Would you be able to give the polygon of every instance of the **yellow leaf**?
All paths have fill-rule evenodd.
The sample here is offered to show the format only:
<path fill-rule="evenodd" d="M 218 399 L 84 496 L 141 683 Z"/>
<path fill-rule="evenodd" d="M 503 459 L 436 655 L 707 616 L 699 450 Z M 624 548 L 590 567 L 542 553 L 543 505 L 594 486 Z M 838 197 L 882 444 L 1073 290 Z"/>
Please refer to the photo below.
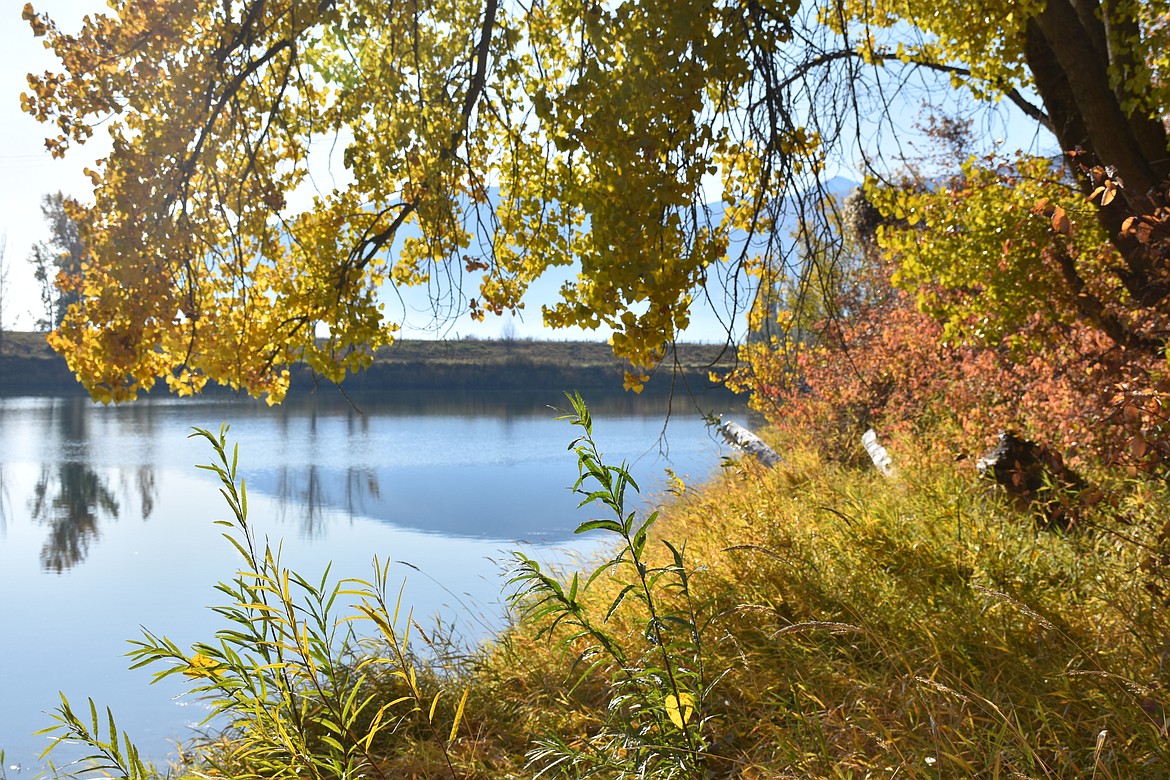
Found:
<path fill-rule="evenodd" d="M 462 718 L 469 693 L 471 688 L 465 688 L 464 692 L 457 707 L 453 720 L 448 740 L 449 742 L 454 740 L 457 735 L 458 727 Z"/>
<path fill-rule="evenodd" d="M 188 668 L 182 672 L 189 677 L 210 677 L 219 674 L 219 663 L 205 654 L 197 653 L 190 659 Z"/>
<path fill-rule="evenodd" d="M 677 697 L 673 694 L 666 696 L 665 705 L 669 719 L 681 730 L 690 720 L 694 713 L 694 698 L 690 693 L 681 692 Z"/>
<path fill-rule="evenodd" d="M 648 376 L 625 371 L 623 381 L 623 388 L 626 390 L 632 390 L 635 394 L 640 394 L 644 388 L 644 383 L 648 380 Z"/>

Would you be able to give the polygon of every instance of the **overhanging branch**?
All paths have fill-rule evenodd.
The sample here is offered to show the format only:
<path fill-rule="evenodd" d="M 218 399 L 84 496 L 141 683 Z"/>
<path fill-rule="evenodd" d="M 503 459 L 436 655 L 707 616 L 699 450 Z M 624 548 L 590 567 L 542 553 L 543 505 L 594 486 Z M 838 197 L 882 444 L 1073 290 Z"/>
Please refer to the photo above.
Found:
<path fill-rule="evenodd" d="M 498 8 L 498 0 L 487 0 L 483 22 L 481 26 L 480 37 L 475 49 L 475 70 L 462 106 L 459 125 L 452 130 L 448 143 L 439 153 L 440 160 L 447 160 L 454 156 L 467 133 L 474 110 L 485 89 L 491 38 L 495 25 Z M 391 241 L 401 225 L 417 208 L 417 202 L 408 201 L 387 228 L 362 241 L 351 250 L 347 265 L 359 269 L 368 265 L 387 243 Z"/>
<path fill-rule="evenodd" d="M 865 54 L 855 49 L 842 49 L 836 51 L 826 52 L 801 64 L 777 85 L 782 89 L 786 89 L 806 78 L 813 71 L 839 60 L 856 59 L 880 63 L 897 62 L 955 76 L 970 77 L 972 72 L 966 68 L 902 56 L 889 52 L 874 52 Z M 1043 109 L 1027 100 L 1016 87 L 1009 88 L 1004 82 L 992 85 L 997 89 L 1026 115 L 1043 126 L 1051 132 L 1055 132 L 1051 120 Z"/>

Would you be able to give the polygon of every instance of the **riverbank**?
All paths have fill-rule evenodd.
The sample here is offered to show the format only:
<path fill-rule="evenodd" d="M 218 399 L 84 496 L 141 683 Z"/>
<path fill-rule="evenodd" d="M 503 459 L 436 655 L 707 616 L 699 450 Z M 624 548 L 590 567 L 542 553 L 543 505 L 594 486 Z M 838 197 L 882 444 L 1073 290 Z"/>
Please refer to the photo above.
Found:
<path fill-rule="evenodd" d="M 371 393 L 388 390 L 437 390 L 528 391 L 537 388 L 574 388 L 584 392 L 620 392 L 626 365 L 613 356 L 610 346 L 604 342 L 459 339 L 451 341 L 427 340 L 401 340 L 378 353 L 372 366 L 363 372 L 346 378 L 342 386 L 348 392 Z M 6 332 L 0 349 L 0 394 L 66 394 L 83 392 L 62 358 L 47 346 L 42 333 Z M 663 394 L 682 391 L 709 392 L 721 387 L 710 380 L 710 371 L 730 369 L 736 353 L 724 345 L 678 344 L 645 386 L 645 394 Z M 307 392 L 328 383 L 302 365 L 294 367 L 291 393 Z"/>
<path fill-rule="evenodd" d="M 521 558 L 513 568 L 520 594 L 507 629 L 474 650 L 444 639 L 441 625 L 424 631 L 396 601 L 397 585 L 384 577 L 362 587 L 362 615 L 383 639 L 376 661 L 326 657 L 316 634 L 334 623 L 320 608 L 323 591 L 260 560 L 250 564 L 262 587 L 239 578 L 238 604 L 222 614 L 259 629 L 220 635 L 221 644 L 147 650 L 210 691 L 232 691 L 233 731 L 187 744 L 181 776 L 269 777 L 296 761 L 312 767 L 304 775 L 481 780 L 549 776 L 568 766 L 575 777 L 794 778 L 893 777 L 933 780 L 943 777 L 1163 778 L 1170 759 L 1165 637 L 1170 634 L 1164 560 L 1150 557 L 1166 544 L 1163 528 L 1170 504 L 1164 487 L 1131 479 L 1106 484 L 1111 500 L 1087 511 L 1074 534 L 1040 530 L 1028 512 L 1002 501 L 975 477 L 974 465 L 941 457 L 914 441 L 890 440 L 898 477 L 827 460 L 808 440 L 771 440 L 785 460 L 770 471 L 749 460 L 735 460 L 705 485 L 674 483 L 660 515 L 630 509 L 638 502 L 615 466 L 598 462 L 585 424 L 577 450 L 598 518 L 580 530 L 614 540 L 616 556 L 603 563 L 584 561 L 581 573 L 551 572 Z M 272 644 L 271 633 L 283 638 L 279 665 L 260 665 L 254 658 Z M 316 605 L 293 625 L 297 593 Z M 234 495 L 227 450 L 221 449 L 227 495 Z"/>

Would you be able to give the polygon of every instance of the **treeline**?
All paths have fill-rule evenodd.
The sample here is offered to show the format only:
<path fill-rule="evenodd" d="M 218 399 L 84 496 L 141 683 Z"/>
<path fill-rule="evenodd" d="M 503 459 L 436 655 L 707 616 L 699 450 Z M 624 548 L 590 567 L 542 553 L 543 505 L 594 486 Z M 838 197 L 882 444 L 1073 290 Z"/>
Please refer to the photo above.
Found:
<path fill-rule="evenodd" d="M 368 370 L 348 377 L 342 384 L 346 392 L 370 392 L 424 390 L 473 390 L 513 392 L 544 388 L 575 387 L 584 391 L 615 392 L 622 388 L 625 365 L 614 357 L 610 346 L 603 342 L 457 339 L 453 340 L 403 340 L 379 351 Z M 84 393 L 63 359 L 48 347 L 42 333 L 10 332 L 0 353 L 0 393 Z M 675 346 L 645 386 L 644 393 L 663 394 L 673 391 L 711 392 L 722 387 L 711 381 L 711 371 L 723 372 L 732 367 L 736 354 L 722 345 L 680 344 Z M 306 365 L 293 366 L 292 393 L 308 392 L 333 383 L 314 374 Z"/>

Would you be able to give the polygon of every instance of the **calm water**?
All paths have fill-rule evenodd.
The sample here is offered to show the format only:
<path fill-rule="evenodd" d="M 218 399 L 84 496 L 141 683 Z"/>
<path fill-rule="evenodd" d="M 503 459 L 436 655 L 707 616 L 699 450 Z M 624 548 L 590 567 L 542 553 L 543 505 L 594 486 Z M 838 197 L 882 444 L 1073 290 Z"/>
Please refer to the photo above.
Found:
<path fill-rule="evenodd" d="M 36 773 L 45 740 L 30 733 L 49 724 L 61 690 L 81 709 L 87 696 L 108 707 L 150 758 L 164 761 L 176 741 L 207 714 L 201 702 L 184 698 L 181 681 L 149 685 L 150 670 L 127 671 L 126 643 L 145 627 L 185 645 L 210 638 L 222 624 L 207 606 L 221 602 L 213 583 L 233 577 L 237 558 L 212 521 L 228 516 L 214 476 L 195 468 L 213 455 L 204 441 L 187 438 L 193 425 L 218 431 L 221 422 L 230 422 L 229 441 L 240 442 L 240 470 L 248 485 L 252 526 L 283 543 L 284 562 L 313 578 L 332 560 L 334 576 L 369 576 L 372 556 L 393 560 L 416 616 L 437 616 L 466 642 L 476 642 L 502 621 L 502 572 L 515 548 L 553 560 L 591 552 L 593 541 L 572 536 L 572 529 L 586 517 L 567 488 L 576 479 L 576 461 L 566 449 L 576 431 L 546 406 L 562 398 L 398 397 L 348 402 L 333 393 L 270 408 L 244 400 L 152 400 L 118 408 L 100 407 L 80 398 L 0 398 L 0 741 L 9 780 Z M 711 473 L 725 453 L 689 402 L 623 398 L 594 401 L 595 435 L 608 459 L 629 461 L 646 494 L 662 487 L 665 467 L 697 480 Z M 726 399 L 702 402 L 705 410 L 725 411 Z"/>

